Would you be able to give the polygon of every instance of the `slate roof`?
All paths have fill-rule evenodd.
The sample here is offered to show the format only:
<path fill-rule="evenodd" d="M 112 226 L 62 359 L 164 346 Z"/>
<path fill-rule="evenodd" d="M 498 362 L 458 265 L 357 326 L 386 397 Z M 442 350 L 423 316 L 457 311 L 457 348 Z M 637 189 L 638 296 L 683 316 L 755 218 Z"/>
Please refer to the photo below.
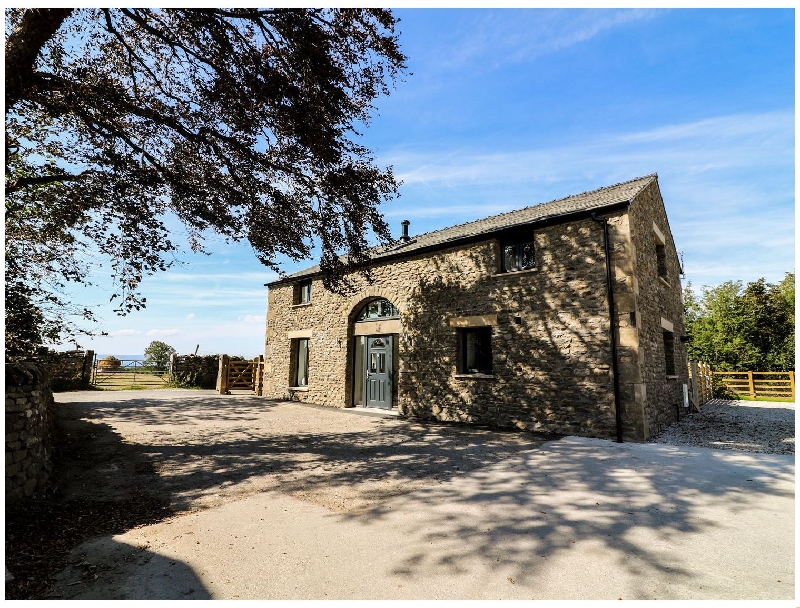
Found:
<path fill-rule="evenodd" d="M 411 236 L 411 240 L 404 242 L 399 240 L 387 245 L 378 246 L 372 250 L 371 259 L 376 261 L 386 258 L 411 255 L 417 251 L 448 247 L 485 234 L 488 239 L 491 234 L 512 228 L 516 226 L 545 222 L 563 216 L 594 211 L 631 201 L 657 178 L 657 174 L 652 174 L 621 183 L 547 202 L 431 232 Z M 320 271 L 318 264 L 267 284 L 273 285 L 316 274 Z"/>

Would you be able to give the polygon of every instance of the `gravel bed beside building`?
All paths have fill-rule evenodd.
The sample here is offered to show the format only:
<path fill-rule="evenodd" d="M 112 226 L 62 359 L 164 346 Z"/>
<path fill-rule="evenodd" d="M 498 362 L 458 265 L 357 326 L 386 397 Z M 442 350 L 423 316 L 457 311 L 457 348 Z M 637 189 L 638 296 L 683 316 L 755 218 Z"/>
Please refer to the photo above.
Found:
<path fill-rule="evenodd" d="M 795 454 L 795 404 L 786 402 L 737 401 L 714 399 L 701 406 L 701 413 L 694 412 L 684 415 L 681 420 L 653 438 L 650 442 L 674 445 L 685 445 L 710 448 L 762 453 Z"/>

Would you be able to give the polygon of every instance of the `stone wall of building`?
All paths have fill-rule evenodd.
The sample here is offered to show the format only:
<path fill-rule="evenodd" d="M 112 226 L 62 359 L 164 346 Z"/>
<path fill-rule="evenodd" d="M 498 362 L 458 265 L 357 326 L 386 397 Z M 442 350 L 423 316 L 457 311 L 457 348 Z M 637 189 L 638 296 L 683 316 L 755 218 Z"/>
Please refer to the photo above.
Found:
<path fill-rule="evenodd" d="M 6 505 L 14 504 L 26 497 L 39 493 L 45 488 L 51 472 L 52 429 L 54 417 L 54 405 L 49 376 L 43 369 L 32 363 L 7 363 L 5 369 L 6 400 L 5 415 L 5 442 L 6 484 L 5 495 Z"/>
<path fill-rule="evenodd" d="M 683 407 L 683 386 L 688 380 L 686 347 L 680 338 L 685 335 L 679 259 L 657 184 L 654 182 L 636 198 L 629 210 L 636 279 L 636 310 L 640 374 L 638 382 L 630 383 L 630 389 L 638 394 L 638 401 L 643 410 L 642 439 L 658 433 L 676 420 Z M 664 334 L 668 329 L 674 338 L 673 355 L 675 373 L 667 376 Z M 663 239 L 666 279 L 659 277 L 657 244 Z"/>
<path fill-rule="evenodd" d="M 275 398 L 291 398 L 318 404 L 343 407 L 352 404 L 353 350 L 353 317 L 367 300 L 383 296 L 399 307 L 401 318 L 396 405 L 401 413 L 443 420 L 455 420 L 586 436 L 615 437 L 615 415 L 602 224 L 589 218 L 535 230 L 537 269 L 511 273 L 499 273 L 500 242 L 491 240 L 375 265 L 372 286 L 358 276 L 354 293 L 344 297 L 326 292 L 318 280 L 313 281 L 312 302 L 293 306 L 293 285 L 274 285 L 269 292 L 265 377 L 265 395 Z M 477 316 L 492 326 L 493 373 L 489 377 L 457 374 L 459 324 Z M 622 263 L 632 246 L 624 211 L 610 216 L 612 256 L 615 260 L 615 290 L 634 289 L 633 263 Z M 306 337 L 310 339 L 309 384 L 306 390 L 289 390 L 291 340 Z"/>

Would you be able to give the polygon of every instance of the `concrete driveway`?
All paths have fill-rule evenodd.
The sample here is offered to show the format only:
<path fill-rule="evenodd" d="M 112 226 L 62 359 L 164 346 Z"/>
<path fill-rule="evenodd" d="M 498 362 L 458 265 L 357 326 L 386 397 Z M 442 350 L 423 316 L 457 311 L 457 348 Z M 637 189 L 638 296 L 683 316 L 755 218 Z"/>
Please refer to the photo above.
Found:
<path fill-rule="evenodd" d="M 349 508 L 339 508 L 277 484 L 159 523 L 86 543 L 75 552 L 71 566 L 58 577 L 61 597 L 79 599 L 664 599 L 794 599 L 794 457 L 652 444 L 625 444 L 569 437 L 554 441 L 532 442 L 530 449 L 516 449 L 522 434 L 497 434 L 516 439 L 494 443 L 504 458 L 486 456 L 487 466 L 467 466 L 461 471 L 410 483 L 404 493 L 402 479 L 393 490 Z M 305 408 L 305 416 L 339 419 L 343 425 L 378 421 L 363 433 L 409 431 L 407 422 Z M 444 428 L 432 427 L 457 454 L 460 448 L 475 455 L 475 435 L 461 447 Z M 271 405 L 270 416 L 294 415 L 302 405 Z M 325 483 L 321 474 L 306 482 Z M 88 567 L 98 578 L 85 577 Z M 391 478 L 391 464 L 382 473 Z"/>

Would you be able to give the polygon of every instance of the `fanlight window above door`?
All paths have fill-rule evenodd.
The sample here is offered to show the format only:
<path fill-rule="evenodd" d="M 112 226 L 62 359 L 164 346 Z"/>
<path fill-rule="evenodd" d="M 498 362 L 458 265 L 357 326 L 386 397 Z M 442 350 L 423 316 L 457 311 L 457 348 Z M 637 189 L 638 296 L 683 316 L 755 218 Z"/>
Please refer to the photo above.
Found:
<path fill-rule="evenodd" d="M 379 299 L 367 303 L 361 310 L 356 318 L 356 321 L 367 321 L 375 319 L 394 318 L 399 318 L 399 311 L 392 303 L 385 299 Z"/>

